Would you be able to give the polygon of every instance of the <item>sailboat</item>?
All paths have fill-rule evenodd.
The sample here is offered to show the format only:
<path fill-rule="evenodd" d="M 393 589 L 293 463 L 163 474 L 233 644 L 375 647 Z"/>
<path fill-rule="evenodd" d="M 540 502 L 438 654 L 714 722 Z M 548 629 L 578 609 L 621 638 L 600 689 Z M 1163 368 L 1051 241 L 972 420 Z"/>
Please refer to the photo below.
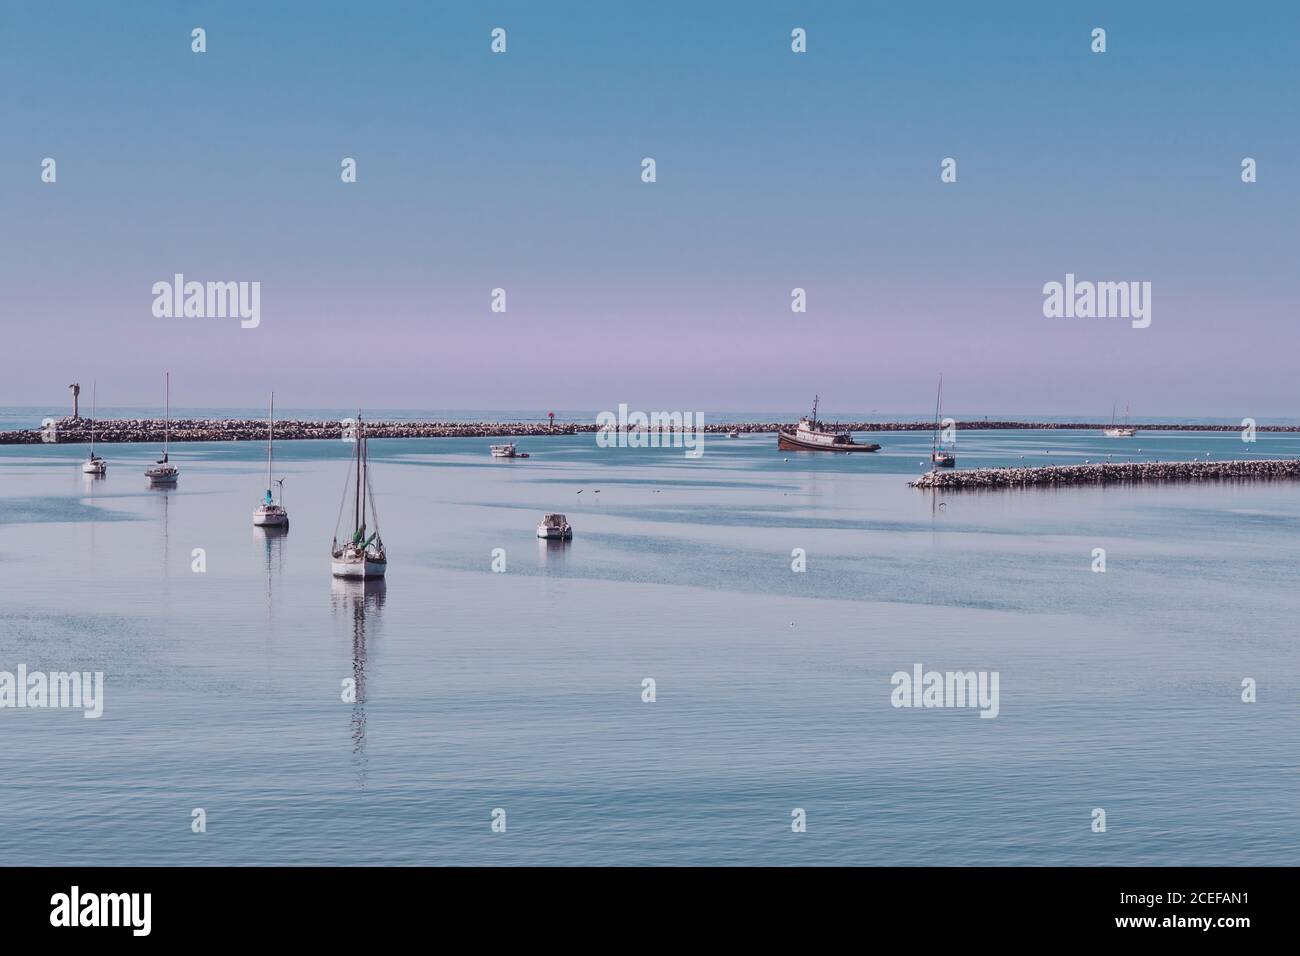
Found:
<path fill-rule="evenodd" d="M 177 482 L 179 475 L 179 469 L 170 463 L 168 451 L 169 441 L 169 421 L 170 379 L 169 371 L 166 375 L 164 443 L 162 458 L 146 469 L 145 474 L 151 485 L 171 485 Z"/>
<path fill-rule="evenodd" d="M 933 466 L 937 468 L 950 468 L 955 467 L 956 461 L 954 453 L 939 446 L 942 387 L 942 375 L 940 375 L 937 394 L 935 422 L 932 443 L 932 453 L 931 457 Z"/>
<path fill-rule="evenodd" d="M 275 482 L 272 477 L 273 452 L 274 408 L 274 394 L 272 391 L 268 411 L 267 481 L 267 487 L 264 498 L 253 514 L 253 526 L 287 528 L 289 522 L 287 513 L 282 504 L 282 490 L 283 480 Z M 280 493 L 278 499 L 273 493 L 272 484 L 278 485 Z"/>
<path fill-rule="evenodd" d="M 1117 402 L 1113 407 L 1111 424 L 1109 428 L 1103 429 L 1103 436 L 1112 438 L 1119 437 L 1133 437 L 1136 433 L 1137 429 L 1128 425 L 1129 408 L 1126 403 L 1126 412 L 1123 426 L 1116 426 L 1115 421 L 1115 415 L 1117 408 Z"/>
<path fill-rule="evenodd" d="M 369 479 L 367 440 L 359 412 L 356 421 L 356 452 L 348 483 L 354 485 L 354 503 L 353 530 L 346 543 L 339 545 L 337 524 L 331 549 L 333 577 L 359 579 L 383 578 L 387 568 L 386 552 L 378 528 L 378 520 Z M 375 522 L 375 531 L 368 535 L 366 504 Z M 347 483 L 345 485 L 344 498 L 340 508 L 340 522 L 346 499 Z"/>
<path fill-rule="evenodd" d="M 82 472 L 87 475 L 102 476 L 106 474 L 106 460 L 96 455 L 94 451 L 94 431 L 97 408 L 97 384 L 92 384 L 92 414 L 90 422 L 90 458 L 82 464 Z"/>

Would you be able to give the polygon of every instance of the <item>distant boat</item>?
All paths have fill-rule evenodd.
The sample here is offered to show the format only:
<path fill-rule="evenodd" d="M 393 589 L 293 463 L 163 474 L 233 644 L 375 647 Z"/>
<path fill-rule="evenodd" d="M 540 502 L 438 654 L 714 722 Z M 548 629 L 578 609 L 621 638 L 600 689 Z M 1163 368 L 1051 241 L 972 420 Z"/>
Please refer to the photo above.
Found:
<path fill-rule="evenodd" d="M 504 444 L 490 445 L 491 456 L 495 458 L 529 458 L 529 453 L 519 453 L 515 443 L 508 443 Z"/>
<path fill-rule="evenodd" d="M 274 410 L 274 395 L 272 391 L 270 399 L 268 414 L 267 477 L 267 489 L 263 500 L 253 513 L 253 526 L 287 528 L 289 521 L 287 513 L 282 504 L 282 481 L 272 482 Z M 279 485 L 280 495 L 278 500 L 272 493 L 272 483 Z"/>
<path fill-rule="evenodd" d="M 169 462 L 168 448 L 169 442 L 169 408 L 170 380 L 168 371 L 166 375 L 165 400 L 165 420 L 163 457 L 153 465 L 146 469 L 145 474 L 151 485 L 172 485 L 177 483 L 180 470 Z"/>
<path fill-rule="evenodd" d="M 551 540 L 571 540 L 573 533 L 572 528 L 564 514 L 548 513 L 537 527 L 536 537 Z"/>
<path fill-rule="evenodd" d="M 1102 429 L 1104 437 L 1109 437 L 1113 438 L 1122 437 L 1132 437 L 1136 434 L 1137 428 L 1128 426 L 1129 408 L 1126 403 L 1126 412 L 1123 426 L 1116 426 L 1115 421 L 1115 415 L 1117 408 L 1117 402 L 1113 407 L 1111 424 L 1109 428 Z"/>
<path fill-rule="evenodd" d="M 778 448 L 782 450 L 796 450 L 846 452 L 873 452 L 881 449 L 879 444 L 855 442 L 850 433 L 829 429 L 817 419 L 819 396 L 815 396 L 814 402 L 811 416 L 801 418 L 794 432 L 778 430 Z"/>
<path fill-rule="evenodd" d="M 349 539 L 340 547 L 337 536 L 337 525 L 331 549 L 333 577 L 360 579 L 382 578 L 386 573 L 387 563 L 386 552 L 379 531 L 369 478 L 367 441 L 359 412 L 356 423 L 356 453 L 353 466 L 350 471 L 349 484 L 355 484 L 353 531 Z M 367 503 L 375 522 L 375 533 L 367 535 Z M 346 499 L 347 484 L 345 485 L 344 504 Z"/>
<path fill-rule="evenodd" d="M 738 438 L 740 434 L 738 430 L 733 428 L 728 433 L 728 438 Z"/>
<path fill-rule="evenodd" d="M 97 399 L 97 383 L 92 383 L 92 415 L 90 421 L 90 458 L 82 464 L 82 472 L 87 475 L 102 476 L 106 474 L 107 463 L 105 459 L 94 454 L 94 433 Z"/>
<path fill-rule="evenodd" d="M 938 443 L 940 434 L 942 386 L 942 376 L 940 373 L 936 403 L 936 411 L 934 431 L 932 441 L 932 453 L 931 458 L 933 467 L 940 468 L 955 468 L 956 461 L 954 452 L 943 449 Z"/>

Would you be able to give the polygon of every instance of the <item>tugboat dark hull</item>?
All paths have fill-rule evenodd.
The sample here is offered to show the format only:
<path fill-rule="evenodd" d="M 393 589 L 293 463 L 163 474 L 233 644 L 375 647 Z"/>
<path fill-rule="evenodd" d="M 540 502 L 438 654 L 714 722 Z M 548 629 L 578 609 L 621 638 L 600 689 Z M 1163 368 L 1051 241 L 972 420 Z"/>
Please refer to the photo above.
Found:
<path fill-rule="evenodd" d="M 834 444 L 826 444 L 814 443 L 801 440 L 793 433 L 778 432 L 778 446 L 780 450 L 833 452 L 837 453 L 860 452 L 874 452 L 879 450 L 881 445 L 872 443 L 863 444 L 854 442 Z"/>

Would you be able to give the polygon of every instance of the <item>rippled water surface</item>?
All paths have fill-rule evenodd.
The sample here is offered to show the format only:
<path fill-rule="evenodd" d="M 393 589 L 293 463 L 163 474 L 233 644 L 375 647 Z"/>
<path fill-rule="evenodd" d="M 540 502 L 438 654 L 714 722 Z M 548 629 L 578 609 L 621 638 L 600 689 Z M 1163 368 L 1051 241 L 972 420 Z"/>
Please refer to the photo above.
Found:
<path fill-rule="evenodd" d="M 1281 864 L 1297 860 L 1300 667 L 1295 638 L 1300 611 L 1300 487 L 1292 483 L 1083 488 L 930 495 L 906 487 L 929 454 L 928 434 L 884 434 L 879 455 L 829 456 L 777 452 L 773 436 L 711 437 L 699 461 L 675 449 L 597 449 L 591 435 L 520 440 L 530 460 L 492 461 L 483 439 L 373 441 L 378 514 L 392 564 L 386 587 L 367 590 L 330 581 L 327 561 L 351 447 L 340 442 L 283 443 L 276 459 L 293 525 L 276 537 L 250 527 L 264 480 L 263 447 L 239 443 L 174 446 L 183 475 L 174 491 L 148 490 L 142 472 L 155 447 L 107 445 L 108 477 L 80 475 L 81 446 L 0 446 L 0 670 L 103 670 L 106 708 L 98 721 L 69 710 L 0 710 L 7 771 L 0 799 L 0 854 L 44 863 L 442 863 Z M 959 467 L 1158 458 L 1300 457 L 1300 436 L 1147 433 L 1128 440 L 1046 431 L 962 433 Z M 927 669 L 999 672 L 1000 714 L 891 707 L 891 675 L 918 662 Z M 539 543 L 533 529 L 544 511 L 565 511 L 577 532 L 569 545 Z M 807 833 L 790 832 L 793 807 L 807 810 Z M 191 833 L 191 810 L 206 809 L 208 832 Z M 1258 703 L 1242 703 L 1241 682 L 1258 681 Z M 1090 832 L 1093 808 L 1106 809 L 1107 832 Z M 492 809 L 506 810 L 507 832 L 491 832 Z M 1106 549 L 1106 574 L 1091 572 L 1094 548 Z M 807 572 L 791 571 L 793 549 L 805 549 Z M 341 700 L 344 680 L 356 680 L 358 702 Z M 643 679 L 656 681 L 656 702 L 642 702 Z M 493 549 L 504 551 L 505 573 L 492 573 Z M 204 549 L 206 572 L 192 571 L 195 549 Z"/>

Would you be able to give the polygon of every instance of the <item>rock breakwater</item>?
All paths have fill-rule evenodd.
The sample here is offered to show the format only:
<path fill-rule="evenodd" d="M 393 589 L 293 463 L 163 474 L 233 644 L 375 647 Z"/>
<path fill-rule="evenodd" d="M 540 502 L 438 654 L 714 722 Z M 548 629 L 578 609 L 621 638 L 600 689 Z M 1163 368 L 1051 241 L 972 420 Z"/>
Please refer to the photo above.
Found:
<path fill-rule="evenodd" d="M 1300 459 L 1252 460 L 1108 463 L 1016 468 L 995 468 L 928 472 L 909 484 L 915 488 L 948 490 L 1150 482 L 1181 482 L 1215 480 L 1259 480 L 1300 479 Z"/>
<path fill-rule="evenodd" d="M 367 434 L 374 438 L 521 437 L 593 433 L 599 429 L 595 422 L 551 425 L 539 422 L 377 421 L 366 423 Z M 180 419 L 170 422 L 172 442 L 265 440 L 266 421 L 258 419 Z M 0 444 L 76 443 L 89 441 L 89 419 L 68 417 L 58 420 L 53 429 L 34 428 L 0 432 Z M 162 442 L 164 421 L 160 419 L 114 419 L 95 422 L 97 443 Z M 293 440 L 337 439 L 342 436 L 342 421 L 287 420 L 276 422 L 276 439 Z M 1103 424 L 996 421 L 956 422 L 957 430 L 1070 430 L 1101 431 Z M 931 421 L 910 422 L 846 422 L 827 425 L 837 430 L 860 432 L 928 432 L 934 427 Z M 794 430 L 794 423 L 748 423 L 705 424 L 705 433 L 775 434 L 780 430 Z M 1215 424 L 1135 424 L 1138 431 L 1194 431 L 1239 432 L 1238 426 Z M 1257 432 L 1300 432 L 1300 426 L 1259 425 Z"/>

